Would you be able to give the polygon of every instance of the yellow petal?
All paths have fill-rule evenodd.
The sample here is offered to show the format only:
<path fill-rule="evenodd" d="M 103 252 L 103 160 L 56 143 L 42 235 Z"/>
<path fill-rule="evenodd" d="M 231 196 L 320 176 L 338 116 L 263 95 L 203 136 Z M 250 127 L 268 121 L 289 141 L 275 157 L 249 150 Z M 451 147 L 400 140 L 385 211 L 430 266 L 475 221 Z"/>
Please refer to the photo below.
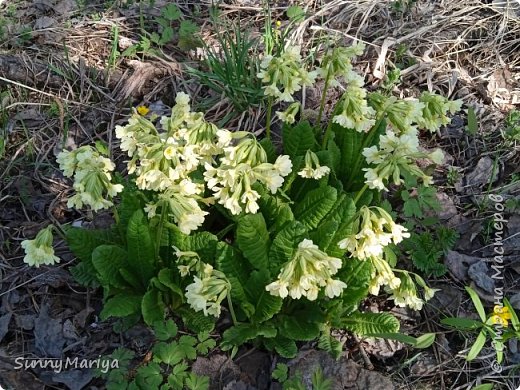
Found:
<path fill-rule="evenodd" d="M 136 108 L 138 113 L 142 116 L 144 116 L 148 114 L 150 110 L 148 107 L 144 106 L 139 106 Z"/>

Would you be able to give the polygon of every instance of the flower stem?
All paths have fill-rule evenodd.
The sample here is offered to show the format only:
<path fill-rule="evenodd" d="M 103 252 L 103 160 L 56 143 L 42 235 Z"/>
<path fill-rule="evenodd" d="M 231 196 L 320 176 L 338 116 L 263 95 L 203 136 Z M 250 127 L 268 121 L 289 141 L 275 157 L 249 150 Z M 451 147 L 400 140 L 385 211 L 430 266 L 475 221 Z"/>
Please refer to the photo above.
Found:
<path fill-rule="evenodd" d="M 230 292 L 228 292 L 227 297 L 229 309 L 233 322 L 234 325 L 237 325 L 238 323 L 234 310 L 231 298 L 231 296 Z"/>
<path fill-rule="evenodd" d="M 321 123 L 322 116 L 323 114 L 326 96 L 331 76 L 330 71 L 328 71 L 327 74 L 325 81 L 324 88 L 321 99 L 319 112 L 317 122 L 318 127 Z"/>
<path fill-rule="evenodd" d="M 155 248 L 155 255 L 157 259 L 159 257 L 159 253 L 162 236 L 162 233 L 166 216 L 166 206 L 165 208 L 164 205 L 161 208 L 161 213 L 159 223 L 157 227 L 156 237 Z"/>
<path fill-rule="evenodd" d="M 271 97 L 269 97 L 268 100 L 267 112 L 266 117 L 266 136 L 269 141 L 271 138 L 271 125 L 272 111 L 273 101 Z"/>
<path fill-rule="evenodd" d="M 385 118 L 383 113 L 376 123 L 370 130 L 364 138 L 360 151 L 359 155 L 356 161 L 352 170 L 352 173 L 349 179 L 345 188 L 348 190 L 356 177 L 358 169 L 363 158 L 362 153 L 365 148 L 370 144 L 371 144 L 374 137 L 379 128 L 383 122 Z"/>
<path fill-rule="evenodd" d="M 322 143 L 322 150 L 325 150 L 327 146 L 328 140 L 330 136 L 332 129 L 332 121 L 329 121 L 329 122 L 326 129 Z"/>
<path fill-rule="evenodd" d="M 355 198 L 354 199 L 354 204 L 358 204 L 357 203 L 361 197 L 368 187 L 368 186 L 369 185 L 365 184 L 358 193 L 357 193 Z"/>

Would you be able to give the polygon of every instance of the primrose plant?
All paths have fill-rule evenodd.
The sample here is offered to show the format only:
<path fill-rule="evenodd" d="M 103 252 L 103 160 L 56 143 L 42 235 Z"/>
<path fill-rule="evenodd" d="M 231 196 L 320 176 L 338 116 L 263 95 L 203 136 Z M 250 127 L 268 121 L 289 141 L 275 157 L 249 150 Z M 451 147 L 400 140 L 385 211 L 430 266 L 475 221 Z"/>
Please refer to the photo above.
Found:
<path fill-rule="evenodd" d="M 114 163 L 89 145 L 58 155 L 60 167 L 73 181 L 74 194 L 69 200 L 69 207 L 113 210 L 115 226 L 101 230 L 69 227 L 64 230 L 68 244 L 80 262 L 70 270 L 82 284 L 103 287 L 104 303 L 101 318 L 118 317 L 123 328 L 143 319 L 149 325 L 173 316 L 195 332 L 210 332 L 219 316 L 229 316 L 234 323 L 224 332 L 220 348 L 234 350 L 244 342 L 253 342 L 288 358 L 297 354 L 297 341 L 319 339 L 324 349 L 338 351 L 338 343 L 331 342 L 330 330 L 338 327 L 362 335 L 397 333 L 400 323 L 389 313 L 362 312 L 359 304 L 369 295 L 387 294 L 397 305 L 419 311 L 434 292 L 420 276 L 397 267 L 396 247 L 411 234 L 392 217 L 392 211 L 380 206 L 384 196 L 403 184 L 420 180 L 424 186 L 432 185 L 432 178 L 416 165 L 417 158 L 440 163 L 442 152 L 419 150 L 418 135 L 420 128 L 432 131 L 449 122 L 448 114 L 458 110 L 462 104 L 425 91 L 418 99 L 399 99 L 386 93 L 368 92 L 351 61 L 365 50 L 362 44 L 326 51 L 316 69 L 306 69 L 299 47 L 289 47 L 264 57 L 258 77 L 262 80 L 267 104 L 267 133 L 262 141 L 246 131 L 231 132 L 205 120 L 203 112 L 192 112 L 188 94 L 178 93 L 170 115 L 159 118 L 145 110 L 135 111 L 126 125 L 116 127 L 115 133 L 127 158 L 127 177 L 114 173 Z M 326 85 L 317 123 L 296 120 L 301 105 L 294 93 L 322 78 Z M 50 250 L 49 229 L 45 238 L 25 245 L 27 262 L 34 265 L 49 264 L 56 260 Z M 282 121 L 283 153 L 278 155 L 270 139 L 271 109 L 280 106 L 277 116 Z M 345 89 L 328 122 L 322 125 L 327 88 L 340 87 Z"/>

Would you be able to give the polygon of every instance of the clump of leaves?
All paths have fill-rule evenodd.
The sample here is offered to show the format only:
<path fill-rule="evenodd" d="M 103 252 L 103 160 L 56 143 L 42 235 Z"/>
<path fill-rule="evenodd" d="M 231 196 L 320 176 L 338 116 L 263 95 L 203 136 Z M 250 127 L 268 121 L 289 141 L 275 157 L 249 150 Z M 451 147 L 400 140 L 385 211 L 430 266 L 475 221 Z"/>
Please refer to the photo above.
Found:
<path fill-rule="evenodd" d="M 439 226 L 433 231 L 429 231 L 417 234 L 413 233 L 409 239 L 404 242 L 403 246 L 405 250 L 410 256 L 415 267 L 427 275 L 436 277 L 444 275 L 447 271 L 446 266 L 442 263 L 442 259 L 448 250 L 452 249 L 459 237 L 458 233 L 454 229 L 443 226 Z"/>
<path fill-rule="evenodd" d="M 225 96 L 237 111 L 244 111 L 251 107 L 257 106 L 263 100 L 263 93 L 261 80 L 257 76 L 259 69 L 258 54 L 256 49 L 258 41 L 250 37 L 246 30 L 238 24 L 220 31 L 219 23 L 215 22 L 218 47 L 214 47 L 204 44 L 206 55 L 204 62 L 204 70 L 189 68 L 189 72 L 200 80 L 202 84 L 207 86 L 218 94 L 218 98 Z"/>
<path fill-rule="evenodd" d="M 110 355 L 103 357 L 106 362 L 118 361 L 118 368 L 110 370 L 97 370 L 97 376 L 106 380 L 106 389 L 111 390 L 150 390 L 154 389 L 169 390 L 207 390 L 209 386 L 209 378 L 192 373 L 189 369 L 190 362 L 194 361 L 197 356 L 205 355 L 216 346 L 216 342 L 205 332 L 199 333 L 196 338 L 188 335 L 178 336 L 177 325 L 171 319 L 166 321 L 159 321 L 152 326 L 157 340 L 151 351 L 151 358 L 132 369 L 131 361 L 135 359 L 135 353 L 129 350 L 121 348 L 116 350 Z"/>
<path fill-rule="evenodd" d="M 507 139 L 513 140 L 520 141 L 520 111 L 513 109 L 508 114 L 505 120 L 505 135 Z"/>
<path fill-rule="evenodd" d="M 169 4 L 161 10 L 161 15 L 154 20 L 158 28 L 158 32 L 155 31 L 151 32 L 143 31 L 139 42 L 125 49 L 121 55 L 124 57 L 134 57 L 137 53 L 150 54 L 159 54 L 158 50 L 154 48 L 154 45 L 160 48 L 174 41 L 179 49 L 186 51 L 200 46 L 202 40 L 198 37 L 199 27 L 193 22 L 186 18 L 178 6 L 174 4 Z"/>

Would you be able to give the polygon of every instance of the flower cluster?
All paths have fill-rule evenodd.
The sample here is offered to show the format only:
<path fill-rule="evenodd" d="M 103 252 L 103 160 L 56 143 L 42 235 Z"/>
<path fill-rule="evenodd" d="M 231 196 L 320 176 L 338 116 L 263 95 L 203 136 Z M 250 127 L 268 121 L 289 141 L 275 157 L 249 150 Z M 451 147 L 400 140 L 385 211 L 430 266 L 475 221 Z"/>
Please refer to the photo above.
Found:
<path fill-rule="evenodd" d="M 301 104 L 299 102 L 295 102 L 290 105 L 289 106 L 285 111 L 281 112 L 282 111 L 277 111 L 276 113 L 280 120 L 288 124 L 292 124 L 294 123 L 296 119 L 295 118 L 298 113 L 300 109 Z"/>
<path fill-rule="evenodd" d="M 507 306 L 495 305 L 494 308 L 493 312 L 490 318 L 492 324 L 499 324 L 503 327 L 508 327 L 508 321 L 512 319 L 512 315 Z"/>
<path fill-rule="evenodd" d="M 205 264 L 203 271 L 199 276 L 194 276 L 194 282 L 186 287 L 186 295 L 187 303 L 196 311 L 203 311 L 204 315 L 212 315 L 219 318 L 221 311 L 221 303 L 227 296 L 230 289 L 230 285 L 223 273 L 214 269 L 210 264 Z"/>
<path fill-rule="evenodd" d="M 368 106 L 366 98 L 367 93 L 365 89 L 355 84 L 352 84 L 348 86 L 339 103 L 339 107 L 338 114 L 333 117 L 333 122 L 337 123 L 347 129 L 354 129 L 359 132 L 367 132 L 375 125 L 375 116 L 376 112 L 372 107 Z"/>
<path fill-rule="evenodd" d="M 415 284 L 412 279 L 408 272 L 402 271 L 400 274 L 400 285 L 396 288 L 392 288 L 392 294 L 391 299 L 393 299 L 396 305 L 400 307 L 405 307 L 407 306 L 415 310 L 421 310 L 423 306 L 425 301 L 418 297 Z M 425 300 L 429 300 L 433 294 L 432 292 L 431 296 L 425 296 Z M 432 289 L 427 289 L 428 292 L 435 291 Z"/>
<path fill-rule="evenodd" d="M 122 184 L 113 184 L 111 173 L 115 167 L 113 162 L 109 159 L 100 155 L 100 153 L 90 146 L 83 146 L 73 151 L 62 151 L 57 157 L 57 161 L 61 169 L 66 177 L 74 177 L 73 189 L 77 193 L 68 199 L 67 207 L 81 208 L 85 205 L 89 206 L 95 211 L 111 207 L 114 204 L 106 197 L 113 197 L 123 190 Z"/>
<path fill-rule="evenodd" d="M 401 284 L 401 279 L 395 276 L 395 275 L 387 261 L 381 257 L 371 257 L 370 260 L 373 266 L 373 270 L 371 276 L 371 280 L 369 286 L 369 293 L 378 296 L 381 286 L 387 286 L 393 291 L 398 288 Z"/>
<path fill-rule="evenodd" d="M 321 61 L 318 73 L 323 79 L 329 79 L 332 86 L 336 86 L 340 83 L 335 79 L 342 76 L 347 83 L 359 86 L 363 85 L 363 80 L 353 69 L 351 62 L 352 59 L 363 54 L 365 47 L 364 43 L 356 43 L 348 47 L 336 47 L 326 54 Z"/>
<path fill-rule="evenodd" d="M 317 74 L 317 71 L 307 72 L 303 67 L 299 46 L 288 46 L 280 56 L 276 57 L 269 55 L 265 56 L 260 65 L 262 70 L 256 75 L 267 85 L 264 89 L 264 95 L 274 97 L 277 101 L 294 102 L 293 94 L 301 89 L 302 85 L 309 86 L 313 84 Z"/>
<path fill-rule="evenodd" d="M 209 204 L 216 200 L 236 215 L 244 211 L 248 213 L 256 213 L 259 207 L 257 203 L 259 193 L 251 188 L 258 181 L 268 187 L 274 194 L 283 183 L 283 178 L 291 172 L 292 164 L 287 156 L 280 156 L 274 164 L 269 164 L 265 152 L 255 139 L 249 138 L 246 132 L 230 132 L 205 121 L 202 113 L 191 112 L 188 95 L 179 92 L 170 117 L 161 118 L 162 133 L 158 131 L 152 122 L 137 114 L 133 115 L 127 126 L 116 126 L 116 135 L 121 141 L 121 149 L 127 152 L 131 159 L 128 164 L 129 173 L 137 174 L 136 183 L 138 188 L 157 192 L 156 198 L 145 207 L 150 219 L 158 214 L 160 210 L 173 218 L 183 233 L 188 234 L 201 226 L 207 214 L 200 206 L 200 202 Z M 195 171 L 202 171 L 208 188 L 213 191 L 213 198 L 204 199 L 205 183 L 196 181 Z"/>
<path fill-rule="evenodd" d="M 426 129 L 432 132 L 437 131 L 442 126 L 450 123 L 450 118 L 446 116 L 449 111 L 452 115 L 453 114 L 461 109 L 462 101 L 458 100 L 452 101 L 440 95 L 428 92 L 423 92 L 419 98 L 419 100 L 423 105 L 422 111 L 416 118 L 417 125 L 422 129 Z"/>
<path fill-rule="evenodd" d="M 294 299 L 299 299 L 303 296 L 312 301 L 317 299 L 318 294 L 321 288 L 325 287 L 325 295 L 331 298 L 341 295 L 343 289 L 347 287 L 345 283 L 339 280 L 332 279 L 332 276 L 337 273 L 342 264 L 341 259 L 332 257 L 323 252 L 310 240 L 304 239 L 299 245 L 293 256 L 293 258 L 283 266 L 276 281 L 266 286 L 266 290 L 270 292 L 270 294 L 284 298 L 289 295 Z"/>
<path fill-rule="evenodd" d="M 126 151 L 131 159 L 128 164 L 128 173 L 137 175 L 136 182 L 139 189 L 156 191 L 160 191 L 180 185 L 190 185 L 191 179 L 190 174 L 205 162 L 211 162 L 214 156 L 222 152 L 222 147 L 217 140 L 217 133 L 219 129 L 214 125 L 204 121 L 202 113 L 194 113 L 190 111 L 189 96 L 181 92 L 176 96 L 176 103 L 172 110 L 171 116 L 160 118 L 163 132 L 159 132 L 152 122 L 136 113 L 131 118 L 126 126 L 116 126 L 116 136 L 121 140 L 120 149 Z"/>
<path fill-rule="evenodd" d="M 375 257 L 381 257 L 383 253 L 383 249 L 391 243 L 398 244 L 405 238 L 410 237 L 407 229 L 393 221 L 391 216 L 383 209 L 375 206 L 372 207 L 362 206 L 354 219 L 353 226 L 357 231 L 343 239 L 338 244 L 341 249 L 345 249 L 354 257 L 363 260 Z"/>
<path fill-rule="evenodd" d="M 177 258 L 177 262 L 182 264 L 177 267 L 181 276 L 183 277 L 189 275 L 192 271 L 200 275 L 204 270 L 204 263 L 202 262 L 198 253 L 191 251 L 180 251 L 177 247 L 173 246 Z"/>
<path fill-rule="evenodd" d="M 205 167 L 204 177 L 207 183 L 208 188 L 214 192 L 214 198 L 234 215 L 240 214 L 244 209 L 248 213 L 256 213 L 259 208 L 257 201 L 260 197 L 259 193 L 252 188 L 254 183 L 261 182 L 274 194 L 282 186 L 284 179 L 291 171 L 292 163 L 288 156 L 284 155 L 279 156 L 274 164 L 268 163 L 266 152 L 256 140 L 251 138 L 244 138 L 235 146 L 224 148 L 224 155 L 220 161 L 220 166 L 214 167 L 207 163 Z"/>
<path fill-rule="evenodd" d="M 316 154 L 312 151 L 308 150 L 305 157 L 305 167 L 297 174 L 303 178 L 310 178 L 318 180 L 330 173 L 330 168 L 326 166 L 321 166 L 318 158 Z"/>
<path fill-rule="evenodd" d="M 364 168 L 366 183 L 371 189 L 388 190 L 385 184 L 391 177 L 395 185 L 399 185 L 404 182 L 401 176 L 403 173 L 420 178 L 426 186 L 432 183 L 432 178 L 424 173 L 415 163 L 415 160 L 421 158 L 427 158 L 436 163 L 442 162 L 443 154 L 439 149 L 431 153 L 420 152 L 418 148 L 418 139 L 416 134 L 406 133 L 398 136 L 391 130 L 387 130 L 386 134 L 380 136 L 380 140 L 379 147 L 373 146 L 369 148 L 365 148 L 362 153 L 368 164 L 376 165 L 374 167 Z"/>
<path fill-rule="evenodd" d="M 369 103 L 376 111 L 385 117 L 392 129 L 397 135 L 406 134 L 417 135 L 417 128 L 414 124 L 417 122 L 417 118 L 421 115 L 425 105 L 416 99 L 409 99 L 403 100 L 393 96 L 386 96 L 376 92 L 374 92 L 369 95 Z"/>
<path fill-rule="evenodd" d="M 21 246 L 25 251 L 26 254 L 24 258 L 24 262 L 37 268 L 43 264 L 48 265 L 52 265 L 60 262 L 60 258 L 54 255 L 54 250 L 52 247 L 53 238 L 52 231 L 52 224 L 46 228 L 41 230 L 40 230 L 34 240 L 26 240 L 22 241 Z"/>

